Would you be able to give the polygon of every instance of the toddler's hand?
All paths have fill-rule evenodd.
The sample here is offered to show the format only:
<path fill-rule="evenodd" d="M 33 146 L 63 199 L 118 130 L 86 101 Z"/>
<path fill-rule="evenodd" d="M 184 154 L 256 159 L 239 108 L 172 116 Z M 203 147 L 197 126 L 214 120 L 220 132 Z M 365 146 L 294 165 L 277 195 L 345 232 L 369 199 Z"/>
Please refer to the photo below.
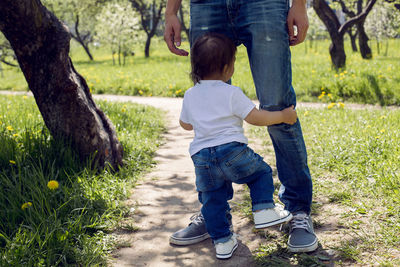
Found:
<path fill-rule="evenodd" d="M 297 113 L 295 109 L 294 110 L 294 105 L 291 106 L 282 110 L 283 118 L 283 122 L 289 124 L 294 124 L 297 120 Z"/>

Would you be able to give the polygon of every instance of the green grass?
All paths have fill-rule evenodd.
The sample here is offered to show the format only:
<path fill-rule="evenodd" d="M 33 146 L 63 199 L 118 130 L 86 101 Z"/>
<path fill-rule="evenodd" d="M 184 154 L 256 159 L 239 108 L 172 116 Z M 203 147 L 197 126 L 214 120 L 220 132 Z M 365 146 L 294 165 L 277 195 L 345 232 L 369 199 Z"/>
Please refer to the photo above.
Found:
<path fill-rule="evenodd" d="M 371 60 L 362 60 L 360 54 L 352 52 L 349 47 L 349 42 L 346 40 L 347 64 L 346 69 L 337 72 L 332 69 L 328 51 L 329 41 L 315 41 L 311 49 L 309 41 L 292 48 L 293 82 L 299 101 L 350 102 L 386 105 L 400 105 L 400 40 L 396 39 L 389 42 L 389 50 L 387 55 L 376 53 L 376 44 L 370 43 L 375 57 Z M 89 62 L 81 47 L 79 47 L 73 42 L 71 55 L 76 68 L 85 78 L 93 93 L 99 93 L 133 95 L 182 97 L 186 89 L 192 85 L 189 79 L 189 58 L 176 56 L 171 54 L 162 40 L 155 38 L 152 42 L 150 58 L 145 58 L 141 46 L 135 48 L 136 56 L 129 57 L 125 66 L 113 66 L 111 54 L 107 48 L 93 49 L 95 61 Z M 241 46 L 238 53 L 233 80 L 233 84 L 239 86 L 252 98 L 256 98 L 254 86 L 252 80 L 245 48 Z M 4 65 L 4 77 L 0 77 L 0 90 L 26 90 L 27 87 L 21 72 Z M 183 43 L 183 48 L 188 49 L 188 43 Z"/>
<path fill-rule="evenodd" d="M 395 266 L 400 265 L 400 252 L 398 248 L 400 244 L 400 175 L 400 110 L 382 109 L 375 109 L 351 110 L 337 107 L 331 108 L 318 109 L 304 108 L 298 110 L 308 151 L 309 166 L 311 171 L 314 183 L 314 193 L 313 216 L 322 247 L 312 255 L 316 260 L 329 249 L 336 251 L 336 258 L 329 257 L 338 264 L 349 264 Z M 286 255 L 279 258 L 288 262 L 291 256 L 278 248 L 267 249 L 262 246 L 256 255 L 261 265 L 269 263 L 275 254 Z M 266 128 L 254 127 L 250 131 L 258 139 L 264 140 L 264 153 L 271 153 L 271 145 Z M 324 221 L 337 220 L 337 229 L 324 234 Z M 279 245 L 285 249 L 285 238 Z"/>
<path fill-rule="evenodd" d="M 37 109 L 33 98 L 20 96 L 0 96 L 0 180 L 1 185 L 0 192 L 0 266 L 52 266 L 61 265 L 87 266 L 104 265 L 107 260 L 107 254 L 114 248 L 115 240 L 109 233 L 130 211 L 122 204 L 140 174 L 153 165 L 152 156 L 159 143 L 160 135 L 164 128 L 160 112 L 155 109 L 134 104 L 123 104 L 102 102 L 98 103 L 116 126 L 118 136 L 125 149 L 124 166 L 117 174 L 107 170 L 99 172 L 90 170 L 90 161 L 82 163 L 75 152 L 68 145 L 54 141 L 50 136 Z M 48 188 L 48 183 L 51 179 L 59 182 L 59 188 L 52 190 Z"/>

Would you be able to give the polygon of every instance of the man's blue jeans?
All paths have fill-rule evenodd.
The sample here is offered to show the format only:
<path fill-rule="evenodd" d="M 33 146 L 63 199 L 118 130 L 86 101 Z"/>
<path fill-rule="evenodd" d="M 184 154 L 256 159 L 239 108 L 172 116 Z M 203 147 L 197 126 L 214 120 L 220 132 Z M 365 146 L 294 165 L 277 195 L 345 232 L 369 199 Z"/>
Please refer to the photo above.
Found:
<path fill-rule="evenodd" d="M 218 32 L 226 35 L 235 41 L 236 45 L 244 44 L 247 49 L 249 60 L 257 95 L 260 102 L 260 108 L 272 111 L 280 110 L 291 105 L 296 105 L 296 97 L 292 84 L 291 59 L 287 26 L 286 21 L 289 5 L 287 0 L 191 0 L 190 13 L 191 18 L 190 33 L 190 42 L 193 43 L 196 38 L 207 32 Z M 307 154 L 299 120 L 294 125 L 280 124 L 267 127 L 275 150 L 279 178 L 282 185 L 279 191 L 279 197 L 289 212 L 303 211 L 309 214 L 312 200 L 312 182 L 307 163 Z"/>
<path fill-rule="evenodd" d="M 247 184 L 250 190 L 253 211 L 274 207 L 273 196 L 274 188 L 271 168 L 262 158 L 245 144 L 237 142 L 232 142 L 214 147 L 205 148 L 193 155 L 192 158 L 195 168 L 196 178 L 196 186 L 199 196 L 199 200 L 202 204 L 201 211 L 205 220 L 207 230 L 214 242 L 224 242 L 228 240 L 231 235 L 229 223 L 227 216 L 229 209 L 228 200 L 232 198 L 233 193 L 232 182 L 240 184 Z"/>

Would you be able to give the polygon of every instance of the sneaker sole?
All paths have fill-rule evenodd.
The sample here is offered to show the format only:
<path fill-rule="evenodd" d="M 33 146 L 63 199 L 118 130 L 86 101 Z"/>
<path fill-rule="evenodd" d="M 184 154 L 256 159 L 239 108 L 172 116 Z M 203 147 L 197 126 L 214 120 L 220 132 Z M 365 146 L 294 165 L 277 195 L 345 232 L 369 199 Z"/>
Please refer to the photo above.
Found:
<path fill-rule="evenodd" d="M 316 239 L 314 243 L 308 246 L 292 246 L 288 244 L 288 249 L 289 251 L 294 253 L 303 252 L 311 252 L 315 251 L 318 247 L 318 240 Z"/>
<path fill-rule="evenodd" d="M 255 225 L 255 228 L 258 229 L 269 227 L 275 225 L 284 223 L 290 221 L 292 218 L 293 217 L 291 213 L 289 213 L 289 215 L 284 218 L 279 219 L 271 222 L 266 223 L 258 224 Z"/>
<path fill-rule="evenodd" d="M 170 237 L 169 241 L 171 244 L 184 246 L 185 245 L 190 245 L 198 243 L 211 237 L 208 235 L 210 234 L 206 233 L 205 234 L 191 238 L 176 238 L 172 236 Z"/>
<path fill-rule="evenodd" d="M 231 258 L 234 252 L 237 248 L 238 247 L 238 243 L 235 243 L 237 244 L 233 247 L 231 252 L 227 254 L 216 254 L 216 257 L 219 259 L 227 259 Z"/>

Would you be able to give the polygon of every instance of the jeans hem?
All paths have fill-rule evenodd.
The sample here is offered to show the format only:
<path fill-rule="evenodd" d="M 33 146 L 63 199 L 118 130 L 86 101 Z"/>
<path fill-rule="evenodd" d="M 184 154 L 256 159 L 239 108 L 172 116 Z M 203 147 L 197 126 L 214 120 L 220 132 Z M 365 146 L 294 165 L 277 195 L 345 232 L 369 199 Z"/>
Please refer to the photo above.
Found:
<path fill-rule="evenodd" d="M 214 240 L 213 241 L 214 244 L 220 243 L 224 243 L 228 241 L 232 236 L 232 233 L 231 233 L 227 236 L 223 236 L 225 237 L 218 238 Z"/>
<path fill-rule="evenodd" d="M 275 206 L 274 202 L 265 202 L 263 203 L 259 203 L 253 204 L 252 209 L 253 212 L 259 210 L 266 209 L 270 209 L 275 207 Z"/>

